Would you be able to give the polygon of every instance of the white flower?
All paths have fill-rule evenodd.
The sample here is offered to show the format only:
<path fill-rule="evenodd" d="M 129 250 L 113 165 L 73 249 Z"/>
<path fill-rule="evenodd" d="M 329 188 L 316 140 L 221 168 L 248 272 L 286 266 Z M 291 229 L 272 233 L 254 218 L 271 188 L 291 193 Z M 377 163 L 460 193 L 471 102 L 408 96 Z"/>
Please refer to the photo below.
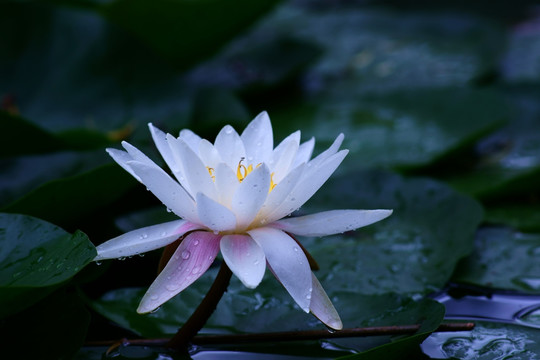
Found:
<path fill-rule="evenodd" d="M 311 270 L 306 256 L 299 244 L 289 234 L 305 236 L 324 236 L 351 230 L 374 223 L 390 215 L 392 210 L 335 210 L 297 217 L 285 218 L 304 204 L 317 191 L 336 169 L 347 154 L 347 150 L 338 151 L 344 137 L 341 133 L 329 148 L 318 156 L 310 160 L 314 145 L 314 138 L 301 144 L 299 131 L 288 136 L 274 150 L 271 124 L 267 113 L 263 112 L 256 117 L 239 136 L 231 126 L 224 126 L 213 144 L 188 130 L 182 130 L 178 138 L 149 125 L 154 142 L 173 174 L 173 178 L 140 151 L 126 142 L 121 143 L 126 151 L 106 149 L 115 161 L 142 183 L 170 210 L 183 219 L 132 231 L 110 240 L 97 247 L 98 255 L 94 261 L 130 256 L 163 247 L 186 235 L 165 267 L 152 284 L 143 298 L 137 311 L 143 313 L 152 311 L 190 285 L 208 269 L 220 250 L 224 260 L 233 273 L 249 288 L 255 288 L 261 282 L 267 265 L 303 311 L 311 312 L 330 328 L 341 329 L 342 323 L 331 302 Z"/>

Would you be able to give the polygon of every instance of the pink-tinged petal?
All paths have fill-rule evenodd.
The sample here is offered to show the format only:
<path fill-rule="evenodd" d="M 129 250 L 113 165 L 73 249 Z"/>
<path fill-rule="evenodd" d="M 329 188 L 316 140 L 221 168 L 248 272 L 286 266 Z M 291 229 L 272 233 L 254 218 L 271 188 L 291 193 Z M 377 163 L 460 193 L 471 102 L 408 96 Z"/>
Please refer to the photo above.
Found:
<path fill-rule="evenodd" d="M 312 314 L 328 327 L 337 330 L 341 330 L 343 326 L 342 322 L 336 310 L 331 301 L 328 297 L 322 286 L 314 274 L 312 272 L 312 293 L 310 306 L 310 310 Z"/>
<path fill-rule="evenodd" d="M 309 164 L 306 165 L 306 171 L 304 171 L 301 178 L 293 189 L 276 209 L 272 213 L 267 216 L 269 224 L 290 214 L 298 209 L 315 194 L 317 190 L 321 187 L 332 174 L 343 160 L 348 152 L 347 150 L 343 150 L 326 159 L 316 167 L 309 167 Z"/>
<path fill-rule="evenodd" d="M 166 173 L 161 168 L 150 166 L 136 161 L 127 162 L 132 169 L 141 179 L 144 184 L 164 205 L 178 216 L 195 223 L 199 223 L 194 201 L 184 189 Z"/>
<path fill-rule="evenodd" d="M 295 187 L 300 180 L 304 171 L 305 171 L 306 164 L 301 164 L 290 172 L 286 177 L 279 182 L 269 194 L 258 215 L 257 218 L 261 223 L 263 225 L 269 223 L 268 216 L 281 206 L 290 193 Z"/>
<path fill-rule="evenodd" d="M 308 236 L 322 236 L 336 234 L 357 229 L 358 228 L 372 224 L 385 218 L 392 214 L 392 210 L 379 210 L 333 210 L 304 216 L 281 219 L 273 223 L 272 226 L 297 235 Z"/>
<path fill-rule="evenodd" d="M 246 287 L 251 288 L 257 287 L 263 278 L 266 267 L 266 259 L 262 249 L 250 236 L 244 235 L 224 235 L 220 242 L 220 247 L 222 255 L 226 263 L 231 270 L 241 281 Z"/>
<path fill-rule="evenodd" d="M 200 225 L 194 224 L 184 220 L 178 220 L 151 226 L 135 230 L 129 232 L 107 241 L 96 248 L 98 254 L 94 260 L 95 261 L 114 258 L 118 258 L 136 255 L 163 247 L 175 241 L 186 233 L 193 230 L 200 229 Z"/>
<path fill-rule="evenodd" d="M 279 230 L 267 227 L 252 229 L 247 232 L 262 248 L 266 257 L 269 266 L 274 274 L 295 301 L 304 311 L 309 312 L 309 308 L 311 300 L 312 286 L 311 272 L 308 261 L 304 253 L 297 244 L 290 236 Z"/>
<path fill-rule="evenodd" d="M 115 162 L 119 164 L 122 168 L 131 174 L 137 181 L 142 182 L 142 181 L 138 175 L 131 169 L 127 163 L 134 160 L 131 155 L 130 155 L 125 151 L 120 150 L 111 148 L 107 148 L 106 150 L 108 154 L 112 157 Z"/>
<path fill-rule="evenodd" d="M 313 151 L 315 143 L 315 139 L 312 137 L 311 139 L 301 144 L 300 145 L 297 152 L 296 157 L 293 163 L 292 167 L 295 167 L 302 163 L 307 163 L 311 158 Z"/>
<path fill-rule="evenodd" d="M 237 220 L 237 229 L 244 229 L 254 220 L 261 207 L 265 201 L 268 195 L 270 187 L 270 172 L 266 164 L 262 164 L 262 165 L 253 170 L 239 185 L 232 199 L 232 208 Z"/>
<path fill-rule="evenodd" d="M 214 147 L 216 148 L 220 155 L 222 160 L 232 169 L 237 169 L 238 166 L 241 159 L 246 157 L 246 151 L 244 147 L 244 144 L 237 132 L 230 125 L 226 125 L 218 134 L 214 143 Z"/>
<path fill-rule="evenodd" d="M 233 212 L 219 203 L 211 199 L 203 193 L 198 193 L 196 197 L 198 215 L 200 222 L 210 229 L 216 231 L 225 231 L 234 229 L 236 226 L 236 218 Z"/>
<path fill-rule="evenodd" d="M 199 192 L 201 192 L 215 200 L 217 199 L 217 193 L 209 170 L 202 161 L 197 153 L 192 150 L 182 139 L 176 139 L 168 134 L 167 139 L 174 151 L 173 151 L 178 163 L 181 163 L 183 168 L 183 174 L 189 187 L 190 194 L 194 197 Z"/>
<path fill-rule="evenodd" d="M 206 231 L 195 231 L 186 236 L 180 244 L 166 266 L 154 281 L 144 296 L 137 310 L 138 313 L 147 313 L 153 311 L 165 302 L 182 291 L 200 277 L 211 265 L 219 251 L 219 242 L 220 236 Z"/>
<path fill-rule="evenodd" d="M 236 174 L 227 164 L 221 162 L 215 169 L 215 183 L 216 189 L 219 195 L 219 202 L 225 206 L 230 208 L 231 206 L 233 196 L 240 184 Z"/>
<path fill-rule="evenodd" d="M 156 146 L 162 157 L 172 172 L 176 174 L 181 172 L 180 168 L 177 165 L 169 145 L 166 138 L 167 138 L 166 133 L 165 133 L 156 127 L 151 123 L 148 124 L 154 142 Z"/>
<path fill-rule="evenodd" d="M 266 111 L 262 111 L 255 119 L 250 122 L 241 135 L 241 138 L 244 144 L 246 152 L 247 160 L 248 164 L 258 164 L 270 160 L 273 150 L 273 137 L 272 128 L 269 117 Z"/>

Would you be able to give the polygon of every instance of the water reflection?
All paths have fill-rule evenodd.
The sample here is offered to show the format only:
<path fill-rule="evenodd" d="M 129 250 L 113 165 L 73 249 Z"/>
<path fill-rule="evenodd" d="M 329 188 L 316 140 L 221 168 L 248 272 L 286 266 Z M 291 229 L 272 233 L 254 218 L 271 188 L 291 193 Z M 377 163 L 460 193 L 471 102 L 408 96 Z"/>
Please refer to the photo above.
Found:
<path fill-rule="evenodd" d="M 538 357 L 534 350 L 528 346 L 535 343 L 526 336 L 526 332 L 519 331 L 516 327 L 485 323 L 478 323 L 475 329 L 468 333 L 459 332 L 439 333 L 435 333 L 428 337 L 421 346 L 424 353 L 429 356 L 434 358 L 443 359 L 453 358 L 463 360 L 478 360 L 527 359 L 537 359 Z"/>

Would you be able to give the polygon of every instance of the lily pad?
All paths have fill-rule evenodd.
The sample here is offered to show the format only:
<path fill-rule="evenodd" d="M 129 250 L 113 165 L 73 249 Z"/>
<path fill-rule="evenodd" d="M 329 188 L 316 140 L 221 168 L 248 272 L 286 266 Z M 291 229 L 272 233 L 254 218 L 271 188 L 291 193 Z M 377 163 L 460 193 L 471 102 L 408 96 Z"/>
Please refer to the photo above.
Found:
<path fill-rule="evenodd" d="M 442 287 L 450 277 L 458 261 L 472 251 L 475 231 L 483 216 L 482 207 L 474 200 L 456 192 L 444 184 L 431 180 L 414 178 L 408 179 L 385 171 L 359 171 L 329 180 L 312 200 L 301 210 L 310 213 L 327 208 L 329 203 L 334 208 L 393 209 L 393 214 L 387 219 L 359 230 L 321 239 L 305 241 L 305 245 L 319 263 L 321 268 L 319 277 L 327 288 L 334 290 L 347 290 L 353 288 L 363 294 L 380 294 L 388 292 L 424 294 Z"/>
<path fill-rule="evenodd" d="M 456 282 L 462 282 L 487 287 L 492 287 L 501 289 L 514 290 L 527 293 L 540 293 L 540 235 L 521 233 L 509 228 L 487 228 L 479 230 L 476 238 L 474 252 L 460 263 L 452 280 Z"/>
<path fill-rule="evenodd" d="M 97 210 L 102 209 L 120 198 L 136 185 L 136 181 L 120 167 L 115 164 L 108 164 L 80 174 L 65 178 L 53 180 L 30 192 L 21 198 L 3 208 L 3 212 L 16 213 L 22 213 L 33 216 L 70 228 L 76 223 Z"/>
<path fill-rule="evenodd" d="M 486 221 L 492 224 L 506 225 L 524 232 L 540 232 L 540 206 L 534 199 L 532 203 L 515 203 L 491 205 L 486 208 Z"/>
<path fill-rule="evenodd" d="M 0 317 L 19 310 L 33 303 L 54 290 L 54 286 L 71 278 L 93 259 L 97 254 L 94 247 L 85 234 L 78 232 L 70 234 L 56 226 L 39 219 L 28 216 L 13 214 L 0 214 L 0 288 L 2 309 Z"/>

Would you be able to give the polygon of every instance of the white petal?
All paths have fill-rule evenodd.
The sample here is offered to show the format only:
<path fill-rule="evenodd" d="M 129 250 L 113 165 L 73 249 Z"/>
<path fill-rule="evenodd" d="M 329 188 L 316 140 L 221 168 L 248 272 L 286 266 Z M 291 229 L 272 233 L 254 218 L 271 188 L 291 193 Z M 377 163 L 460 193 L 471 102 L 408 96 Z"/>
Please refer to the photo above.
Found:
<path fill-rule="evenodd" d="M 322 286 L 314 274 L 312 272 L 312 288 L 313 288 L 311 301 L 310 305 L 310 309 L 311 313 L 327 326 L 335 330 L 341 330 L 343 327 L 343 325 L 339 315 L 327 295 Z"/>
<path fill-rule="evenodd" d="M 160 248 L 172 243 L 187 232 L 200 228 L 200 226 L 184 220 L 178 220 L 151 226 L 131 231 L 107 241 L 96 248 L 98 254 L 94 261 L 131 256 Z"/>
<path fill-rule="evenodd" d="M 300 145 L 296 155 L 296 157 L 294 161 L 292 166 L 295 167 L 299 165 L 301 163 L 307 163 L 311 158 L 315 143 L 315 139 L 312 137 L 311 139 L 301 144 Z"/>
<path fill-rule="evenodd" d="M 125 141 L 122 141 L 122 145 L 133 159 L 133 160 L 152 166 L 158 166 L 158 165 L 154 163 L 151 159 L 138 149 L 132 145 Z"/>
<path fill-rule="evenodd" d="M 221 252 L 226 263 L 231 270 L 241 281 L 246 287 L 251 288 L 257 287 L 263 278 L 266 267 L 266 259 L 262 249 L 250 236 L 244 235 L 225 235 L 220 242 Z"/>
<path fill-rule="evenodd" d="M 222 160 L 232 169 L 236 169 L 238 166 L 241 159 L 246 157 L 246 153 L 243 142 L 240 137 L 237 133 L 230 125 L 226 125 L 219 133 L 216 138 L 214 145 L 219 153 Z"/>
<path fill-rule="evenodd" d="M 274 152 L 274 159 L 272 173 L 273 171 L 273 180 L 276 184 L 280 182 L 288 173 L 295 159 L 298 148 L 298 142 L 294 139 L 290 139 L 287 143 L 283 145 L 279 153 Z"/>
<path fill-rule="evenodd" d="M 201 140 L 201 138 L 196 134 L 190 130 L 188 129 L 184 129 L 180 131 L 179 138 L 177 138 L 182 140 L 188 145 L 191 150 L 198 154 L 199 144 Z"/>
<path fill-rule="evenodd" d="M 240 184 L 236 174 L 229 166 L 224 163 L 220 163 L 215 169 L 215 184 L 219 197 L 219 202 L 225 206 L 230 208 L 231 206 L 233 196 Z"/>
<path fill-rule="evenodd" d="M 236 226 L 236 218 L 233 212 L 224 206 L 206 196 L 204 193 L 198 193 L 196 197 L 198 215 L 200 222 L 210 229 L 216 231 L 225 231 L 234 229 Z"/>
<path fill-rule="evenodd" d="M 247 232 L 262 248 L 266 257 L 269 266 L 275 275 L 296 302 L 304 311 L 309 312 L 309 308 L 311 299 L 312 285 L 311 271 L 306 257 L 304 253 L 292 238 L 280 230 L 266 227 L 252 229 Z"/>
<path fill-rule="evenodd" d="M 288 146 L 290 141 L 291 141 L 295 142 L 298 146 L 300 144 L 300 140 L 301 132 L 298 130 L 286 137 L 281 143 L 277 145 L 273 151 L 273 158 L 276 159 L 280 158 L 281 156 L 282 151 Z"/>
<path fill-rule="evenodd" d="M 151 166 L 135 161 L 131 161 L 127 163 L 132 169 L 141 179 L 144 185 L 166 206 L 178 216 L 195 223 L 199 223 L 197 215 L 194 201 L 184 189 L 166 173 L 160 168 L 156 166 Z"/>
<path fill-rule="evenodd" d="M 169 145 L 166 139 L 166 133 L 165 133 L 156 127 L 151 123 L 148 124 L 154 142 L 158 150 L 166 163 L 173 173 L 177 173 L 180 172 L 180 168 L 177 165 Z"/>
<path fill-rule="evenodd" d="M 270 186 L 270 172 L 266 164 L 262 164 L 250 173 L 239 185 L 233 197 L 231 206 L 237 220 L 237 229 L 242 229 L 247 227 L 255 218 L 261 207 L 265 201 L 268 195 Z"/>
<path fill-rule="evenodd" d="M 138 313 L 146 313 L 154 310 L 198 279 L 211 265 L 219 251 L 219 242 L 220 236 L 204 231 L 195 231 L 190 234 L 182 241 L 165 267 L 152 284 L 144 296 L 137 310 Z"/>
<path fill-rule="evenodd" d="M 266 111 L 262 111 L 255 119 L 251 121 L 242 133 L 241 138 L 244 143 L 248 164 L 258 164 L 270 160 L 273 148 L 273 135 L 270 120 Z"/>
<path fill-rule="evenodd" d="M 268 216 L 281 206 L 285 200 L 301 179 L 306 167 L 306 164 L 302 164 L 287 174 L 287 176 L 282 181 L 278 182 L 274 188 L 269 194 L 259 213 L 258 218 L 262 225 L 269 223 Z"/>
<path fill-rule="evenodd" d="M 282 219 L 275 222 L 272 225 L 287 232 L 304 236 L 321 236 L 330 235 L 352 230 L 372 224 L 385 218 L 392 214 L 392 210 L 333 210 L 304 216 Z"/>
<path fill-rule="evenodd" d="M 200 192 L 217 201 L 217 194 L 213 180 L 209 171 L 201 160 L 198 154 L 193 151 L 182 139 L 176 139 L 168 134 L 167 139 L 174 149 L 173 153 L 177 158 L 177 162 L 182 164 L 183 170 L 183 174 L 188 185 L 190 194 L 193 196 Z"/>
<path fill-rule="evenodd" d="M 276 209 L 272 213 L 268 215 L 268 222 L 271 223 L 288 215 L 295 211 L 314 195 L 317 190 L 321 187 L 337 168 L 348 152 L 347 150 L 343 150 L 331 156 L 317 166 L 308 167 L 309 163 L 306 167 L 306 170 L 294 188 Z"/>
<path fill-rule="evenodd" d="M 133 161 L 133 159 L 131 155 L 130 155 L 125 151 L 120 150 L 111 148 L 107 148 L 106 150 L 111 157 L 123 168 L 128 172 L 137 180 L 142 183 L 142 181 L 138 175 L 136 175 L 134 171 L 127 164 L 129 161 Z"/>
<path fill-rule="evenodd" d="M 330 157 L 334 155 L 339 149 L 342 143 L 344 138 L 344 134 L 340 134 L 335 140 L 331 146 L 326 150 L 313 159 L 308 163 L 310 167 L 317 167 L 324 162 Z"/>
<path fill-rule="evenodd" d="M 205 139 L 202 139 L 199 144 L 199 152 L 200 158 L 204 165 L 215 170 L 218 164 L 222 162 L 219 152 L 215 148 L 212 143 L 211 143 Z"/>

